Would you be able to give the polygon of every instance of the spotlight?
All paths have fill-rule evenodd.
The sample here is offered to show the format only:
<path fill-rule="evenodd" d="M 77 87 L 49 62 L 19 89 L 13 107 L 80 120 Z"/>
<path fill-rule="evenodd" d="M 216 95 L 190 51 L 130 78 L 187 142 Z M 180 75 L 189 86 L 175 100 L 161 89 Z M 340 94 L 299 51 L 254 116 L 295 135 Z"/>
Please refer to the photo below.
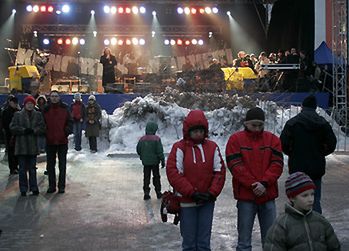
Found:
<path fill-rule="evenodd" d="M 208 34 L 208 36 L 210 39 L 213 35 L 213 32 L 210 31 Z"/>
<path fill-rule="evenodd" d="M 200 14 L 204 14 L 205 12 L 206 11 L 202 8 L 199 9 Z"/>
<path fill-rule="evenodd" d="M 132 44 L 134 45 L 138 45 L 139 42 L 137 38 L 132 38 Z"/>
<path fill-rule="evenodd" d="M 111 14 L 116 14 L 117 10 L 118 9 L 114 6 L 112 6 L 110 10 Z"/>
<path fill-rule="evenodd" d="M 85 45 L 86 42 L 85 39 L 81 38 L 79 42 L 80 42 L 80 45 Z"/>
<path fill-rule="evenodd" d="M 152 15 L 155 16 L 157 15 L 156 11 L 152 11 Z"/>
<path fill-rule="evenodd" d="M 60 38 L 57 40 L 57 44 L 62 45 L 63 44 L 63 40 L 64 39 Z"/>
<path fill-rule="evenodd" d="M 105 7 L 104 5 L 104 12 L 108 14 L 109 12 L 110 14 L 110 7 L 106 5 Z"/>
<path fill-rule="evenodd" d="M 33 31 L 33 33 L 34 37 L 38 37 L 37 32 L 38 31 Z"/>
<path fill-rule="evenodd" d="M 127 7 L 126 6 L 125 12 L 128 14 L 132 13 L 131 12 L 131 8 Z"/>
<path fill-rule="evenodd" d="M 187 15 L 191 14 L 190 13 L 190 8 L 189 7 L 185 7 L 184 9 L 184 13 Z"/>
<path fill-rule="evenodd" d="M 140 40 L 139 38 L 139 44 L 141 45 L 145 45 L 145 41 L 142 37 Z"/>
<path fill-rule="evenodd" d="M 56 12 L 57 15 L 60 15 L 61 13 L 60 9 L 59 11 L 58 9 Z"/>
<path fill-rule="evenodd" d="M 227 11 L 227 15 L 230 16 L 231 16 L 231 12 L 229 11 Z"/>
<path fill-rule="evenodd" d="M 132 10 L 133 14 L 138 14 L 139 10 L 138 7 L 134 6 L 133 5 Z"/>
<path fill-rule="evenodd" d="M 118 45 L 121 45 L 119 46 L 123 45 L 124 41 L 119 39 L 118 41 Z"/>
<path fill-rule="evenodd" d="M 104 45 L 108 46 L 110 43 L 109 39 L 105 39 L 104 41 Z"/>
<path fill-rule="evenodd" d="M 63 13 L 67 13 L 70 12 L 70 6 L 66 4 L 64 6 L 63 4 L 62 11 Z"/>
<path fill-rule="evenodd" d="M 184 42 L 180 39 L 177 39 L 177 45 L 182 45 L 183 43 Z"/>
<path fill-rule="evenodd" d="M 213 7 L 212 10 L 213 13 L 216 14 L 218 13 L 218 8 L 217 7 Z"/>
<path fill-rule="evenodd" d="M 52 6 L 50 6 L 47 8 L 48 12 L 52 13 L 54 11 L 54 7 Z"/>
<path fill-rule="evenodd" d="M 167 38 L 165 41 L 164 39 L 164 44 L 167 45 L 171 44 L 170 43 L 170 42 Z"/>
<path fill-rule="evenodd" d="M 33 10 L 33 9 L 32 5 L 27 5 L 26 9 L 28 13 L 29 12 L 32 12 Z"/>
<path fill-rule="evenodd" d="M 79 43 L 79 39 L 76 37 L 75 36 L 72 40 L 72 44 L 75 45 L 77 45 Z"/>
<path fill-rule="evenodd" d="M 70 45 L 71 43 L 71 39 L 67 38 L 65 41 L 66 46 L 67 45 Z"/>
<path fill-rule="evenodd" d="M 185 45 L 188 45 L 186 46 L 190 45 L 190 41 L 188 40 L 186 40 L 185 43 Z"/>
<path fill-rule="evenodd" d="M 199 40 L 198 41 L 198 45 L 203 45 L 204 43 L 205 42 L 201 39 Z"/>
<path fill-rule="evenodd" d="M 33 6 L 33 12 L 36 12 L 36 14 L 39 10 L 39 6 L 38 5 L 34 5 L 36 6 Z"/>
<path fill-rule="evenodd" d="M 205 10 L 205 11 L 207 14 L 211 14 L 212 11 L 210 7 L 206 7 Z"/>
<path fill-rule="evenodd" d="M 93 36 L 96 37 L 97 35 L 97 31 L 93 31 Z"/>
<path fill-rule="evenodd" d="M 43 4 L 40 8 L 40 12 L 46 12 L 46 6 L 44 5 Z"/>
<path fill-rule="evenodd" d="M 179 14 L 183 14 L 184 11 L 182 7 L 178 7 L 177 10 L 178 15 Z"/>
<path fill-rule="evenodd" d="M 195 45 L 199 42 L 195 39 L 192 39 L 191 43 L 194 45 Z"/>
<path fill-rule="evenodd" d="M 154 31 L 152 31 L 152 37 L 155 37 L 156 32 Z"/>
<path fill-rule="evenodd" d="M 45 45 L 49 45 L 50 42 L 49 39 L 45 38 L 44 40 L 43 38 L 43 44 Z"/>
<path fill-rule="evenodd" d="M 93 10 L 91 10 L 91 15 L 95 15 L 95 11 Z"/>
<path fill-rule="evenodd" d="M 175 45 L 176 43 L 177 42 L 173 39 L 171 39 L 170 42 L 171 45 Z"/>
<path fill-rule="evenodd" d="M 119 7 L 118 10 L 119 15 L 120 14 L 124 13 L 124 8 L 123 7 Z"/>
<path fill-rule="evenodd" d="M 131 45 L 132 43 L 130 39 L 126 39 L 126 45 Z"/>
<path fill-rule="evenodd" d="M 12 9 L 12 14 L 15 14 L 16 13 L 16 9 Z"/>
<path fill-rule="evenodd" d="M 139 10 L 141 14 L 145 14 L 146 12 L 146 8 L 142 6 L 141 6 Z"/>
<path fill-rule="evenodd" d="M 191 8 L 191 12 L 192 14 L 196 14 L 197 12 L 198 11 L 194 8 Z"/>
<path fill-rule="evenodd" d="M 116 45 L 117 43 L 117 39 L 114 37 L 113 37 L 110 42 L 111 42 L 111 45 Z"/>

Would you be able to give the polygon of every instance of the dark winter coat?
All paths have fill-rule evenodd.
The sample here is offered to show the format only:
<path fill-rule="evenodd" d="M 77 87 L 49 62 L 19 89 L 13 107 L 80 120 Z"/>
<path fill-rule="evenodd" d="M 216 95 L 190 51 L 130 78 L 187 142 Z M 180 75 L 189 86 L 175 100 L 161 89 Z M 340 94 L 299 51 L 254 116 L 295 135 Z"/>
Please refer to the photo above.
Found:
<path fill-rule="evenodd" d="M 2 126 L 5 133 L 5 136 L 8 140 L 12 135 L 12 133 L 10 129 L 10 124 L 15 113 L 16 112 L 20 110 L 16 108 L 13 108 L 9 105 L 3 110 L 2 115 Z"/>
<path fill-rule="evenodd" d="M 289 173 L 293 173 L 299 171 L 304 172 L 314 180 L 321 178 L 325 173 L 325 165 L 326 163 L 325 156 L 331 154 L 335 149 L 337 141 L 336 137 L 330 125 L 323 117 L 318 115 L 314 109 L 307 108 L 303 108 L 300 114 L 290 119 L 286 124 L 280 136 L 283 152 L 289 156 L 288 164 L 289 168 Z"/>
<path fill-rule="evenodd" d="M 103 86 L 106 84 L 111 83 L 115 83 L 115 67 L 117 64 L 116 57 L 112 55 L 111 54 L 109 59 L 108 60 L 104 54 L 100 59 L 100 62 L 103 66 L 103 71 L 102 82 Z"/>
<path fill-rule="evenodd" d="M 319 251 L 341 251 L 340 244 L 334 231 L 330 223 L 321 215 L 316 212 L 311 211 L 306 214 L 305 215 L 286 203 L 285 209 L 285 213 L 280 215 L 269 229 L 266 238 L 264 246 L 264 251 Z"/>
<path fill-rule="evenodd" d="M 195 191 L 204 193 L 208 192 L 216 198 L 221 192 L 225 182 L 225 165 L 220 152 L 219 148 L 215 142 L 207 139 L 208 131 L 208 122 L 203 112 L 199 110 L 195 110 L 190 112 L 183 122 L 183 139 L 175 143 L 172 148 L 167 161 L 166 168 L 167 177 L 171 186 L 182 196 L 181 201 L 187 203 L 193 202 L 191 197 Z M 200 144 L 195 144 L 191 138 L 190 139 L 189 129 L 197 126 L 203 126 L 205 129 L 205 135 L 206 139 Z"/>
<path fill-rule="evenodd" d="M 148 122 L 146 126 L 146 135 L 143 136 L 139 141 L 136 148 L 137 152 L 137 153 L 140 157 L 144 166 L 157 165 L 161 162 L 162 163 L 164 163 L 164 157 L 163 148 L 160 137 L 156 135 L 155 134 L 158 128 L 158 125 L 154 122 Z"/>
<path fill-rule="evenodd" d="M 86 108 L 86 126 L 85 133 L 86 137 L 98 137 L 99 135 L 100 127 L 101 125 L 99 119 L 100 121 L 101 115 L 101 109 L 100 107 L 95 101 L 91 104 L 89 100 L 87 107 Z"/>
<path fill-rule="evenodd" d="M 86 108 L 82 101 L 75 101 L 71 104 L 70 109 L 70 110 L 74 124 L 76 122 L 84 122 L 80 120 L 83 119 L 83 121 L 86 117 Z"/>
<path fill-rule="evenodd" d="M 229 139 L 226 148 L 226 159 L 228 167 L 233 176 L 233 189 L 235 200 L 252 201 L 258 204 L 265 203 L 278 197 L 278 186 L 277 181 L 282 173 L 283 167 L 283 158 L 280 141 L 278 137 L 271 133 L 266 131 L 256 132 L 252 132 L 245 130 L 233 134 Z M 254 194 L 252 184 L 256 182 L 260 182 L 266 187 L 266 191 L 264 195 L 258 197 Z"/>
<path fill-rule="evenodd" d="M 46 128 L 42 113 L 34 110 L 30 112 L 30 113 L 23 108 L 21 111 L 15 113 L 10 126 L 11 131 L 14 136 L 15 134 L 15 155 L 35 155 L 39 154 L 39 151 L 37 143 L 37 136 L 44 135 L 46 130 Z M 31 133 L 26 133 L 25 130 L 26 128 L 30 128 L 34 131 Z"/>
<path fill-rule="evenodd" d="M 49 103 L 44 109 L 44 118 L 46 125 L 47 130 L 46 135 L 47 145 L 61 145 L 68 144 L 68 138 L 67 140 L 68 135 L 72 133 L 72 128 L 73 122 L 67 104 L 60 102 L 56 104 Z"/>

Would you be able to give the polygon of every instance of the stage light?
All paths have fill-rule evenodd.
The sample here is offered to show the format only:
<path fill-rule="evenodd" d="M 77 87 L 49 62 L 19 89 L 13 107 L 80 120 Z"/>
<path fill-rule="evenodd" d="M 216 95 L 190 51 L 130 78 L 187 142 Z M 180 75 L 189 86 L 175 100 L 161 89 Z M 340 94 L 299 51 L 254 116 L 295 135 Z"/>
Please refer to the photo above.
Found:
<path fill-rule="evenodd" d="M 93 10 L 91 10 L 91 15 L 95 15 L 95 11 Z"/>
<path fill-rule="evenodd" d="M 12 14 L 15 14 L 16 13 L 16 9 L 12 9 Z"/>
<path fill-rule="evenodd" d="M 205 11 L 207 14 L 211 14 L 212 11 L 210 7 L 206 7 L 205 10 Z"/>
<path fill-rule="evenodd" d="M 60 15 L 61 13 L 60 9 L 59 11 L 58 9 L 56 12 L 57 15 Z"/>
<path fill-rule="evenodd" d="M 26 9 L 28 13 L 29 12 L 32 12 L 33 10 L 33 9 L 32 5 L 27 5 Z"/>
<path fill-rule="evenodd" d="M 64 6 L 63 4 L 62 11 L 64 13 L 69 13 L 70 11 L 70 6 L 66 4 Z"/>
<path fill-rule="evenodd" d="M 112 6 L 110 10 L 111 14 L 116 14 L 117 10 L 118 9 L 114 6 Z"/>
<path fill-rule="evenodd" d="M 139 10 L 138 7 L 134 6 L 133 5 L 132 10 L 133 14 L 138 14 Z"/>
<path fill-rule="evenodd" d="M 191 8 L 191 12 L 192 14 L 196 14 L 197 12 L 198 11 L 194 8 Z"/>
<path fill-rule="evenodd" d="M 156 32 L 154 31 L 152 31 L 152 37 L 155 37 Z"/>
<path fill-rule="evenodd" d="M 36 6 L 33 6 L 33 12 L 36 12 L 36 14 L 39 10 L 39 6 L 38 5 L 34 5 Z"/>
<path fill-rule="evenodd" d="M 121 45 L 119 46 L 123 45 L 124 41 L 119 39 L 118 41 L 118 45 Z"/>
<path fill-rule="evenodd" d="M 86 42 L 85 39 L 81 38 L 80 41 L 79 39 L 80 45 L 85 45 Z"/>
<path fill-rule="evenodd" d="M 70 45 L 71 43 L 71 39 L 67 38 L 65 41 L 66 46 L 67 45 Z"/>
<path fill-rule="evenodd" d="M 186 46 L 190 45 L 190 41 L 188 40 L 186 40 L 185 43 L 185 45 L 188 45 Z"/>
<path fill-rule="evenodd" d="M 183 14 L 184 11 L 182 7 L 178 7 L 177 10 L 178 15 L 179 14 Z"/>
<path fill-rule="evenodd" d="M 37 32 L 36 30 L 34 31 L 33 32 L 34 37 L 38 37 Z"/>
<path fill-rule="evenodd" d="M 173 39 L 171 39 L 170 42 L 171 45 L 175 45 L 176 43 L 177 42 Z"/>
<path fill-rule="evenodd" d="M 142 6 L 141 6 L 139 10 L 141 14 L 145 14 L 146 12 L 146 8 Z"/>
<path fill-rule="evenodd" d="M 210 31 L 208 34 L 208 36 L 210 39 L 213 35 L 213 32 Z"/>
<path fill-rule="evenodd" d="M 108 14 L 109 12 L 110 14 L 110 7 L 106 5 L 105 7 L 104 5 L 104 12 Z"/>
<path fill-rule="evenodd" d="M 63 40 L 64 39 L 60 38 L 57 40 L 57 44 L 62 45 L 63 44 Z"/>
<path fill-rule="evenodd" d="M 167 45 L 171 44 L 170 43 L 170 42 L 167 38 L 165 41 L 164 39 L 164 44 Z"/>
<path fill-rule="evenodd" d="M 46 6 L 44 5 L 43 4 L 40 8 L 40 12 L 46 12 Z"/>
<path fill-rule="evenodd" d="M 125 12 L 128 14 L 132 13 L 131 12 L 131 8 L 127 7 L 126 6 Z"/>
<path fill-rule="evenodd" d="M 190 13 L 190 8 L 189 7 L 185 7 L 184 9 L 184 13 L 187 15 L 191 14 Z"/>
<path fill-rule="evenodd" d="M 227 11 L 227 15 L 230 16 L 231 16 L 231 12 L 229 11 Z"/>
<path fill-rule="evenodd" d="M 191 43 L 194 45 L 195 45 L 199 42 L 195 39 L 192 39 Z"/>
<path fill-rule="evenodd" d="M 180 39 L 177 39 L 177 45 L 182 45 L 183 43 L 184 42 Z"/>
<path fill-rule="evenodd" d="M 54 7 L 52 6 L 50 6 L 47 8 L 48 12 L 52 13 L 54 11 Z"/>
<path fill-rule="evenodd" d="M 142 37 L 140 40 L 139 38 L 139 44 L 141 45 L 145 45 L 145 41 Z"/>
<path fill-rule="evenodd" d="M 113 37 L 110 42 L 111 42 L 111 45 L 116 45 L 117 43 L 117 39 L 114 37 Z"/>
<path fill-rule="evenodd" d="M 49 45 L 50 42 L 49 39 L 45 38 L 44 40 L 43 38 L 43 44 L 45 45 Z"/>
<path fill-rule="evenodd" d="M 137 38 L 132 38 L 132 44 L 134 45 L 138 45 L 139 42 Z"/>
<path fill-rule="evenodd" d="M 72 40 L 72 44 L 75 45 L 77 45 L 79 43 L 79 39 L 76 37 L 75 36 Z"/>
<path fill-rule="evenodd" d="M 216 14 L 218 13 L 218 8 L 217 7 L 213 7 L 212 10 L 213 13 Z"/>
<path fill-rule="evenodd" d="M 205 9 L 201 8 L 199 10 L 200 14 L 204 14 L 205 13 Z"/>
<path fill-rule="evenodd" d="M 97 35 L 97 31 L 93 31 L 93 36 L 96 37 Z"/>
<path fill-rule="evenodd" d="M 132 43 L 130 39 L 126 39 L 126 45 L 131 45 Z"/>
<path fill-rule="evenodd" d="M 199 40 L 198 41 L 198 45 L 203 45 L 204 43 L 205 42 L 201 39 Z"/>
<path fill-rule="evenodd" d="M 157 15 L 156 11 L 152 11 L 152 15 L 155 16 Z"/>
<path fill-rule="evenodd" d="M 118 10 L 119 15 L 120 14 L 124 13 L 124 8 L 123 7 L 119 7 Z"/>
<path fill-rule="evenodd" d="M 110 43 L 109 39 L 105 39 L 104 41 L 104 45 L 108 46 Z"/>

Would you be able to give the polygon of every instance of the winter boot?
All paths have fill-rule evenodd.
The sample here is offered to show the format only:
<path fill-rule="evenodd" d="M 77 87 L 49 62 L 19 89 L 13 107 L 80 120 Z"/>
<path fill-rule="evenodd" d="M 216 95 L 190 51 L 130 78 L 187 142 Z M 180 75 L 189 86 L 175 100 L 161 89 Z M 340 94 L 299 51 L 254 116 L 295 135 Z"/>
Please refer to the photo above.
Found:
<path fill-rule="evenodd" d="M 152 198 L 151 197 L 149 194 L 144 194 L 144 200 L 148 200 Z"/>

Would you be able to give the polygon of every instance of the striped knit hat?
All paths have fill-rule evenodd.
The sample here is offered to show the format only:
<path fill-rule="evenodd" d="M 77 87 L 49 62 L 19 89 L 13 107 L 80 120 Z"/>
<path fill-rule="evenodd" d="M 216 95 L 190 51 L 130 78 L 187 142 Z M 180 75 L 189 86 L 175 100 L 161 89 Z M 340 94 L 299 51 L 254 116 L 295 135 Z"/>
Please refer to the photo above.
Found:
<path fill-rule="evenodd" d="M 286 194 L 288 198 L 292 198 L 303 192 L 307 190 L 313 189 L 317 188 L 309 176 L 302 172 L 295 172 L 290 175 L 287 179 L 285 183 Z"/>

